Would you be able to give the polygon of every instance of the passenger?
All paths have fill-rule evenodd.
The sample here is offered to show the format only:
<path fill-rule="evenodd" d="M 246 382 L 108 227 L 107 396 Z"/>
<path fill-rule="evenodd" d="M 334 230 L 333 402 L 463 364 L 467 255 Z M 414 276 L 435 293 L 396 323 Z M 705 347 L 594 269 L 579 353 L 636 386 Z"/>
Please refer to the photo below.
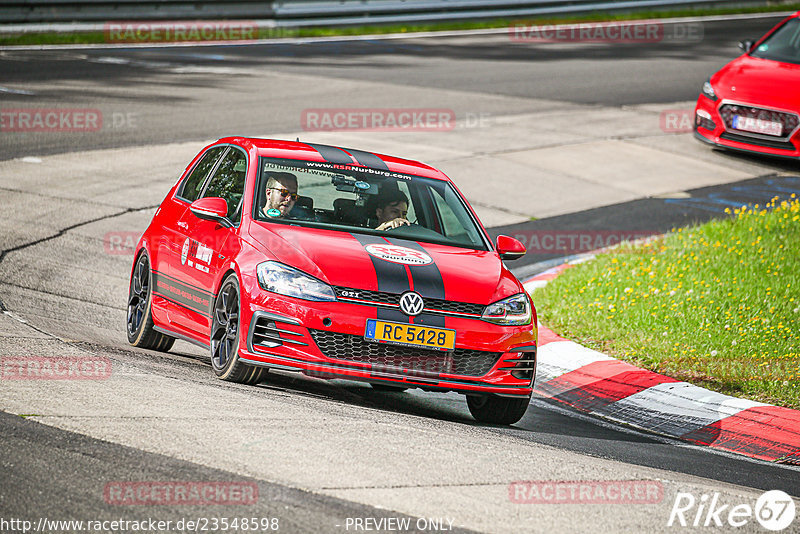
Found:
<path fill-rule="evenodd" d="M 378 230 L 386 230 L 396 228 L 405 225 L 412 224 L 406 219 L 409 205 L 407 196 L 402 192 L 396 189 L 393 189 L 386 192 L 383 192 L 377 197 L 375 207 L 375 214 L 379 224 L 376 228 Z"/>
<path fill-rule="evenodd" d="M 298 197 L 298 186 L 297 177 L 293 174 L 286 172 L 267 172 L 268 178 L 265 190 L 266 201 L 262 211 L 262 216 L 271 217 L 287 217 L 293 208 Z"/>

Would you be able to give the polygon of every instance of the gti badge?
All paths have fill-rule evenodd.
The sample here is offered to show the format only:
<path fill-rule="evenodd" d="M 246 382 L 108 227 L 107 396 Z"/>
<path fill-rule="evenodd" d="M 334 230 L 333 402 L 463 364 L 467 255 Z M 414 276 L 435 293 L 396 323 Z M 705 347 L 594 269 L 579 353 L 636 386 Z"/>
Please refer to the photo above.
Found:
<path fill-rule="evenodd" d="M 424 302 L 422 298 L 417 292 L 410 291 L 401 295 L 399 306 L 402 312 L 410 316 L 415 316 L 422 312 L 424 306 Z"/>

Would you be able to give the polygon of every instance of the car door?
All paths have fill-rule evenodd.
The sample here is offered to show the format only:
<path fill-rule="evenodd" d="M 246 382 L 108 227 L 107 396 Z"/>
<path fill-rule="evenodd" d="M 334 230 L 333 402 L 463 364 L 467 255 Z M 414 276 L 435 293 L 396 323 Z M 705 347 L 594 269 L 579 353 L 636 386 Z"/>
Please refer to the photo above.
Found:
<path fill-rule="evenodd" d="M 247 154 L 241 149 L 231 145 L 221 158 L 206 183 L 199 198 L 217 197 L 226 200 L 228 207 L 227 216 L 232 226 L 199 218 L 187 209 L 180 222 L 179 230 L 183 230 L 180 261 L 174 263 L 175 277 L 186 292 L 184 296 L 186 310 L 179 320 L 185 326 L 206 338 L 210 332 L 211 309 L 215 295 L 215 284 L 222 269 L 226 269 L 239 248 L 238 239 L 238 228 L 241 221 L 241 207 L 247 170 Z"/>
<path fill-rule="evenodd" d="M 165 322 L 174 323 L 177 315 L 183 314 L 185 310 L 181 289 L 175 282 L 175 265 L 180 262 L 182 248 L 186 232 L 185 214 L 191 202 L 197 199 L 202 191 L 208 178 L 227 148 L 225 145 L 211 148 L 204 153 L 185 177 L 173 196 L 165 200 L 159 208 L 159 220 L 163 221 L 156 252 L 152 260 L 155 294 L 161 298 L 155 300 L 154 305 L 166 312 L 166 317 L 161 317 Z"/>

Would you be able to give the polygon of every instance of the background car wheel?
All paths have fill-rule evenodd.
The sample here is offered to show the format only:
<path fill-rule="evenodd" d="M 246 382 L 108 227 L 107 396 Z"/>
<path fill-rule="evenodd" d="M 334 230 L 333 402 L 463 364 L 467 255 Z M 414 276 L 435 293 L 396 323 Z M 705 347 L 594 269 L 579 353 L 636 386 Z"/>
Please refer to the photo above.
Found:
<path fill-rule="evenodd" d="M 403 386 L 398 386 L 387 384 L 370 383 L 370 386 L 377 391 L 388 392 L 401 392 L 405 391 L 410 388 Z"/>
<path fill-rule="evenodd" d="M 161 351 L 168 351 L 176 339 L 154 330 L 151 311 L 152 287 L 152 277 L 148 258 L 145 253 L 141 253 L 135 265 L 131 278 L 127 311 L 127 336 L 130 344 L 137 347 Z"/>
<path fill-rule="evenodd" d="M 240 309 L 239 286 L 238 280 L 235 274 L 231 274 L 225 279 L 215 300 L 212 320 L 211 337 L 211 359 L 214 372 L 220 379 L 238 383 L 254 385 L 262 381 L 268 372 L 268 368 L 248 365 L 240 361 L 238 355 L 240 332 Z"/>
<path fill-rule="evenodd" d="M 476 395 L 467 395 L 467 402 L 470 412 L 477 421 L 485 423 L 509 425 L 517 422 L 522 418 L 526 411 L 530 402 L 530 396 L 519 398 L 512 398 L 489 395 L 478 396 Z"/>

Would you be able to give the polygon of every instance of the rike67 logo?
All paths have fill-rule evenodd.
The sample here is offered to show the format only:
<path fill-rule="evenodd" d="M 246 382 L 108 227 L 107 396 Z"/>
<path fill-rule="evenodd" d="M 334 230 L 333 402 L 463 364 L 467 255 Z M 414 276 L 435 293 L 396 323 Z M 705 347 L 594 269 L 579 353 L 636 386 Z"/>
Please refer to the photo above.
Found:
<path fill-rule="evenodd" d="M 783 491 L 777 490 L 764 492 L 756 501 L 754 506 L 748 503 L 727 503 L 722 500 L 719 493 L 701 495 L 699 499 L 690 493 L 678 492 L 667 523 L 669 527 L 677 526 L 686 527 L 742 527 L 749 524 L 754 519 L 764 528 L 771 531 L 781 531 L 788 528 L 794 522 L 796 510 L 794 500 Z"/>

